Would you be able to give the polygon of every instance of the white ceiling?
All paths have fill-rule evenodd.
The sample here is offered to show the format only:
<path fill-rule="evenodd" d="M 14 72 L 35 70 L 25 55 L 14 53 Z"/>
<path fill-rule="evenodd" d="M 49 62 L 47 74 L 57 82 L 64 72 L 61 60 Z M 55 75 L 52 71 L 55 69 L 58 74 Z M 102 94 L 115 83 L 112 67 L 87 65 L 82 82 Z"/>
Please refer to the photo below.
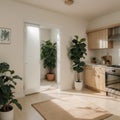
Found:
<path fill-rule="evenodd" d="M 40 8 L 45 9 L 52 11 L 61 13 L 67 15 L 75 17 L 85 19 L 89 19 L 87 20 L 93 19 L 100 16 L 108 14 L 112 12 L 114 12 L 120 10 L 120 0 L 74 0 L 74 4 L 72 5 L 66 5 L 64 4 L 64 0 L 13 0 L 15 1 L 22 2 L 26 4 L 33 5 Z"/>

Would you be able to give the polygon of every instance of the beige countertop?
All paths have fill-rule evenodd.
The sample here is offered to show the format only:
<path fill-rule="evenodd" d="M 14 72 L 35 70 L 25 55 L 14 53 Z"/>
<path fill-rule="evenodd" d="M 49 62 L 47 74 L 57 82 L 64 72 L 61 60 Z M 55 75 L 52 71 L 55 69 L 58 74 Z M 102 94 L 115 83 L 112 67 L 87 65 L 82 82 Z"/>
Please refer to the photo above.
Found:
<path fill-rule="evenodd" d="M 96 63 L 86 63 L 86 65 L 93 66 L 101 66 L 106 67 L 108 65 L 100 64 L 96 64 L 98 63 L 94 64 Z"/>

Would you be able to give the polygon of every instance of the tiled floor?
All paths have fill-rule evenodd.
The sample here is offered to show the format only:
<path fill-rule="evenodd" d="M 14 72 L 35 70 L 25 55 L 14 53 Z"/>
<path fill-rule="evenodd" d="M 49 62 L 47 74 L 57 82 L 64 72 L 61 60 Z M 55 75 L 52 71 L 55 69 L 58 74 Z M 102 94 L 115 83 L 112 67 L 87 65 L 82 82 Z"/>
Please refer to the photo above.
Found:
<path fill-rule="evenodd" d="M 31 105 L 31 104 L 42 101 L 51 99 L 55 98 L 59 98 L 68 96 L 73 95 L 79 96 L 80 98 L 84 100 L 85 99 L 91 102 L 92 102 L 98 106 L 99 106 L 104 109 L 112 113 L 112 114 L 120 116 L 120 99 L 117 99 L 105 96 L 99 93 L 97 93 L 93 91 L 91 91 L 87 89 L 85 89 L 80 92 L 78 92 L 74 90 L 64 91 L 60 91 L 56 89 L 51 90 L 47 89 L 49 90 L 41 91 L 41 93 L 34 94 L 32 95 L 26 96 L 23 98 L 19 99 L 19 100 L 23 107 L 23 110 L 21 111 L 15 108 L 15 120 L 44 120 L 40 115 Z M 117 117 L 117 119 L 114 115 L 114 117 L 108 118 L 105 120 L 120 120 L 120 118 Z M 50 109 L 52 108 L 47 108 Z"/>
<path fill-rule="evenodd" d="M 43 80 L 41 80 L 40 89 L 42 91 L 48 90 L 57 89 L 57 82 L 55 81 L 49 81 L 45 79 Z"/>

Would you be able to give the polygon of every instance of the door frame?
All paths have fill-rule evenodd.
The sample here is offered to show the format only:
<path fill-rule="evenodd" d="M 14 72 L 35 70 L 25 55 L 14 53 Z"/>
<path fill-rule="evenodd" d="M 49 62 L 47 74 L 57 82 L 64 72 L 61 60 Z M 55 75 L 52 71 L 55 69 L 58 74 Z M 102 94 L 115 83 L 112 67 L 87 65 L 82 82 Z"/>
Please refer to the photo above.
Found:
<path fill-rule="evenodd" d="M 57 88 L 60 89 L 60 80 L 61 82 L 60 77 L 60 62 L 61 64 L 60 57 L 60 52 L 61 50 L 60 45 L 61 35 L 60 28 L 62 27 L 58 26 L 57 27 L 53 25 L 47 25 L 49 24 L 45 25 L 41 25 L 37 23 L 38 24 L 29 22 L 24 22 L 24 29 L 23 32 L 24 30 L 23 37 L 23 41 L 24 39 L 23 44 L 23 59 L 24 67 L 22 68 L 24 68 L 23 72 L 24 70 L 23 79 L 24 77 L 23 87 L 24 95 L 26 95 L 25 92 L 25 40 L 26 36 L 25 31 L 26 33 L 25 28 L 26 24 L 31 25 L 39 26 L 40 30 L 43 26 L 46 27 L 47 27 L 51 29 L 55 29 L 58 30 L 59 36 L 58 40 L 60 41 L 56 41 L 57 43 L 57 66 L 56 64 L 57 68 L 56 70 L 57 72 L 56 71 L 57 78 L 56 76 L 57 82 Z M 40 38 L 40 42 L 41 44 L 41 40 Z M 41 66 L 40 64 L 39 68 L 40 70 L 40 66 Z M 58 53 L 59 50 L 59 55 Z"/>

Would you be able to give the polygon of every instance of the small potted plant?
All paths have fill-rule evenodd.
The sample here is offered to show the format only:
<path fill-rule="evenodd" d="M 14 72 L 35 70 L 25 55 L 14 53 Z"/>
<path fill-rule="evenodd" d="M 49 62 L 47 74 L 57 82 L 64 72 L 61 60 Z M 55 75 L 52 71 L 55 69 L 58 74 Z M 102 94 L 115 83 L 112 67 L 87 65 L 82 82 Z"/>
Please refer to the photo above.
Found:
<path fill-rule="evenodd" d="M 80 73 L 84 71 L 85 62 L 82 60 L 85 59 L 86 54 L 87 56 L 86 50 L 87 52 L 86 47 L 85 39 L 86 40 L 85 38 L 79 39 L 79 38 L 76 34 L 73 39 L 71 44 L 70 49 L 69 55 L 71 60 L 72 60 L 72 64 L 73 70 L 77 72 L 77 80 L 75 82 L 75 89 L 77 90 L 81 90 L 83 85 L 83 82 L 80 77 Z"/>
<path fill-rule="evenodd" d="M 56 66 L 56 58 L 57 52 L 56 47 L 56 43 L 52 43 L 49 39 L 48 41 L 43 41 L 43 43 L 41 45 L 41 60 L 43 60 L 43 64 L 44 68 L 46 68 L 48 71 L 47 75 L 45 76 L 47 76 L 47 80 L 52 81 L 55 79 L 55 73 L 54 75 L 53 71 Z"/>
<path fill-rule="evenodd" d="M 96 63 L 96 57 L 92 57 L 92 58 L 91 62 L 94 63 Z"/>
<path fill-rule="evenodd" d="M 14 113 L 13 106 L 10 104 L 15 104 L 21 111 L 22 109 L 21 103 L 20 105 L 17 99 L 15 99 L 13 89 L 15 89 L 15 87 L 16 83 L 17 85 L 16 80 L 19 79 L 21 80 L 22 78 L 20 76 L 16 75 L 13 74 L 15 73 L 14 70 L 10 70 L 10 68 L 9 64 L 8 64 L 4 62 L 0 63 L 0 120 L 13 120 L 14 118 Z"/>

